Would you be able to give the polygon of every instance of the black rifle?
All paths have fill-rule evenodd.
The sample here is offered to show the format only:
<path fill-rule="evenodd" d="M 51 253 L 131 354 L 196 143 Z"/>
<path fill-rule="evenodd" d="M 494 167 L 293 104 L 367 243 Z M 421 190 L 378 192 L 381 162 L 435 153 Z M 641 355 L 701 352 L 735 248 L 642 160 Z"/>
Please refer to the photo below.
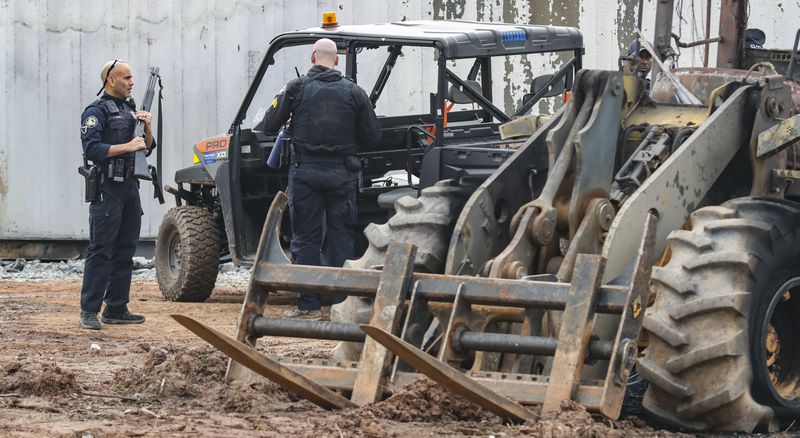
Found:
<path fill-rule="evenodd" d="M 162 188 L 159 181 L 158 174 L 158 169 L 148 164 L 144 150 L 139 150 L 135 152 L 134 170 L 134 176 L 139 179 L 152 181 L 154 188 L 154 198 L 158 199 L 160 204 L 164 203 Z M 147 86 L 140 110 L 149 112 L 150 110 L 155 93 L 155 87 L 157 83 L 161 86 L 160 82 L 159 67 L 151 67 Z M 144 131 L 145 125 L 142 120 L 138 120 L 134 132 L 134 137 L 145 137 Z M 159 104 L 159 124 L 158 128 L 160 133 L 161 127 L 161 109 Z M 159 158 L 161 145 L 157 142 L 156 146 L 159 150 L 158 154 Z M 161 164 L 159 160 L 159 168 Z M 159 137 L 158 141 L 162 140 Z"/>

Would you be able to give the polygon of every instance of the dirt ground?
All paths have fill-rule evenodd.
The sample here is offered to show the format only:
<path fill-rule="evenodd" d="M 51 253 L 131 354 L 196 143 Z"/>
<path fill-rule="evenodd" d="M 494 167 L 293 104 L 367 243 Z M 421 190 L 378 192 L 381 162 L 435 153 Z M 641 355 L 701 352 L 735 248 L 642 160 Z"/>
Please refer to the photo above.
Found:
<path fill-rule="evenodd" d="M 207 304 L 164 302 L 153 280 L 135 280 L 129 308 L 148 317 L 146 324 L 135 326 L 104 326 L 100 332 L 78 329 L 80 280 L 0 282 L 0 436 L 67 436 L 71 437 L 140 436 L 322 436 L 339 437 L 362 436 L 533 436 L 552 437 L 683 436 L 652 428 L 636 418 L 615 422 L 591 416 L 580 406 L 565 403 L 561 413 L 521 425 L 504 425 L 495 417 L 467 401 L 445 392 L 428 380 L 420 380 L 381 403 L 332 413 L 285 391 L 270 382 L 226 384 L 223 379 L 226 363 L 224 356 L 172 320 L 168 314 L 179 313 L 189 315 L 225 333 L 232 333 L 243 292 L 217 289 Z M 261 348 L 277 354 L 304 357 L 325 357 L 335 345 L 329 341 L 287 339 L 272 340 Z M 273 312 L 284 308 L 273 306 Z"/>

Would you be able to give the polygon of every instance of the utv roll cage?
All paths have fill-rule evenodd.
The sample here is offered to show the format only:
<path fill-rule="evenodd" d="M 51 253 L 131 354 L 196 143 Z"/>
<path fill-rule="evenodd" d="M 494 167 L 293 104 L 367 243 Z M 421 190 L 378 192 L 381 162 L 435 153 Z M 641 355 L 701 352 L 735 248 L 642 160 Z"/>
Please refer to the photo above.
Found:
<path fill-rule="evenodd" d="M 370 168 L 370 157 L 375 156 L 373 163 L 380 162 L 382 167 L 373 169 L 374 173 L 398 163 L 407 170 L 410 185 L 412 172 L 420 170 L 420 184 L 415 190 L 431 185 L 444 176 L 437 168 L 445 165 L 445 159 L 437 156 L 430 160 L 437 169 L 435 175 L 422 176 L 423 158 L 445 146 L 445 107 L 448 96 L 459 93 L 477 105 L 478 109 L 453 112 L 449 117 L 450 122 L 477 120 L 489 125 L 493 119 L 503 123 L 529 112 L 540 99 L 557 95 L 571 88 L 575 73 L 582 67 L 583 43 L 581 34 L 577 28 L 531 25 L 518 25 L 457 21 L 405 21 L 383 24 L 338 26 L 331 28 L 314 28 L 281 34 L 272 40 L 228 131 L 231 138 L 228 157 L 229 170 L 226 175 L 230 188 L 229 205 L 223 206 L 226 232 L 233 258 L 248 262 L 257 242 L 249 242 L 246 235 L 259 230 L 251 220 L 246 228 L 242 195 L 242 143 L 242 124 L 270 65 L 274 63 L 275 53 L 286 47 L 311 44 L 322 37 L 335 41 L 340 52 L 346 54 L 345 74 L 358 84 L 358 55 L 364 49 L 387 47 L 386 59 L 372 87 L 362 83 L 374 106 L 381 96 L 403 47 L 427 47 L 435 49 L 437 66 L 436 93 L 430 93 L 431 109 L 424 121 L 417 117 L 394 117 L 405 136 L 405 148 L 360 154 L 365 174 Z M 565 51 L 569 57 L 556 73 L 538 78 L 534 81 L 536 89 L 526 96 L 521 106 L 510 115 L 492 103 L 492 57 Z M 448 60 L 475 59 L 466 78 L 462 78 L 448 67 Z M 484 159 L 476 167 L 499 166 L 498 159 Z M 478 142 L 463 147 L 480 148 L 497 147 Z M 514 152 L 505 148 L 502 152 L 502 161 Z M 427 141 L 413 142 L 412 133 Z M 480 170 L 477 175 L 489 175 L 488 171 Z M 480 85 L 476 80 L 480 74 Z"/>

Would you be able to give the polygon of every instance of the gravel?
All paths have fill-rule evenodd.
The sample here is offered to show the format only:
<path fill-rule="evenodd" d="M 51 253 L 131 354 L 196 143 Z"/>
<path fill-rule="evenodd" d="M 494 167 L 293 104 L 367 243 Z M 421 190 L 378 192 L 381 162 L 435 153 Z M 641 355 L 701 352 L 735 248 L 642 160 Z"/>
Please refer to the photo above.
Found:
<path fill-rule="evenodd" d="M 82 279 L 84 267 L 84 260 L 77 260 L 54 262 L 44 262 L 37 260 L 16 259 L 18 260 L 0 260 L 0 280 L 24 282 L 31 281 L 66 280 Z M 216 283 L 217 287 L 243 289 L 248 285 L 250 274 L 249 268 L 235 266 L 230 262 L 221 265 Z M 141 257 L 134 257 L 134 262 L 133 279 L 150 280 L 155 281 L 156 277 L 153 259 Z"/>
<path fill-rule="evenodd" d="M 18 259 L 14 261 L 5 261 L 0 267 L 0 279 L 15 281 L 47 280 L 68 279 L 81 278 L 84 266 L 83 260 L 54 262 L 42 262 L 38 260 L 32 260 Z"/>

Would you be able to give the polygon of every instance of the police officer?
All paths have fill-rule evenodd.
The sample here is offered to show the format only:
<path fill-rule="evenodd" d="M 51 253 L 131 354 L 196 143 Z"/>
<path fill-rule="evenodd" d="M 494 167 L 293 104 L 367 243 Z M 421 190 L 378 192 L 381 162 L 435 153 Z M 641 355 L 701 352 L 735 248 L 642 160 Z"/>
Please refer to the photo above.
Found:
<path fill-rule="evenodd" d="M 90 242 L 85 263 L 81 297 L 80 327 L 87 329 L 100 329 L 101 325 L 98 316 L 103 300 L 106 304 L 100 321 L 107 324 L 136 324 L 144 322 L 145 317 L 130 313 L 127 307 L 129 296 L 133 264 L 132 260 L 139 238 L 142 212 L 138 190 L 139 182 L 133 176 L 135 150 L 155 147 L 151 129 L 151 114 L 144 111 L 137 112 L 130 96 L 134 84 L 130 66 L 123 61 L 115 60 L 106 63 L 101 70 L 100 78 L 103 83 L 102 96 L 86 108 L 81 117 L 81 136 L 84 158 L 99 167 L 100 179 L 99 195 L 90 204 Z M 137 119 L 144 122 L 145 138 L 133 137 Z"/>
<path fill-rule="evenodd" d="M 338 64 L 337 47 L 331 39 L 320 39 L 314 44 L 311 59 L 313 66 L 306 75 L 289 82 L 274 99 L 264 118 L 264 126 L 267 131 L 276 132 L 291 116 L 292 153 L 288 187 L 289 210 L 293 228 L 291 251 L 295 264 L 321 266 L 323 216 L 327 227 L 325 247 L 327 265 L 341 267 L 345 260 L 353 258 L 356 217 L 356 190 L 359 167 L 359 162 L 355 155 L 358 148 L 370 148 L 380 141 L 380 126 L 371 103 L 365 91 L 333 68 Z M 300 293 L 297 308 L 284 312 L 284 317 L 317 320 L 321 319 L 319 295 Z"/>

